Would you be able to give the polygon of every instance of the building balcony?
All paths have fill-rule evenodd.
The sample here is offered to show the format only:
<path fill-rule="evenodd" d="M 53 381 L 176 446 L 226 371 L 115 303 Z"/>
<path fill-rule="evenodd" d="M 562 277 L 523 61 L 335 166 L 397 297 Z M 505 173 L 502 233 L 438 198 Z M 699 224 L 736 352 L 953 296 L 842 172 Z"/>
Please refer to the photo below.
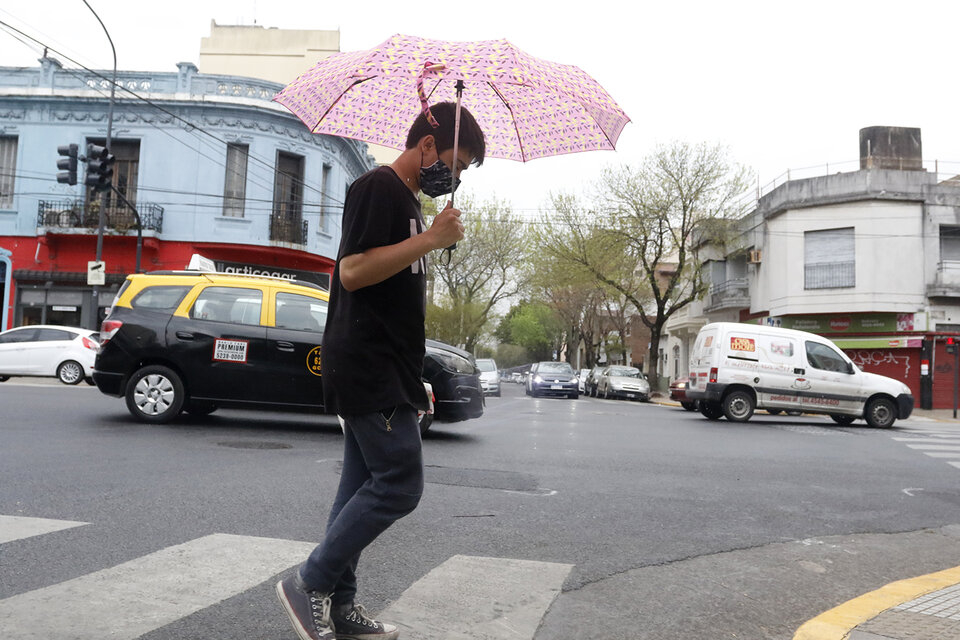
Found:
<path fill-rule="evenodd" d="M 851 288 L 856 286 L 856 265 L 855 261 L 806 264 L 804 268 L 804 290 L 839 288 Z"/>
<path fill-rule="evenodd" d="M 928 283 L 926 287 L 926 294 L 930 297 L 960 297 L 960 261 L 954 261 L 944 260 L 939 263 L 932 283 Z"/>
<path fill-rule="evenodd" d="M 306 246 L 308 239 L 308 222 L 297 217 L 293 217 L 275 212 L 270 215 L 270 241 L 279 242 Z"/>
<path fill-rule="evenodd" d="M 100 199 L 89 201 L 78 199 L 66 200 L 40 200 L 38 207 L 37 227 L 51 233 L 59 231 L 79 233 L 95 233 L 98 228 L 101 205 Z M 137 218 L 126 205 L 113 201 L 105 208 L 105 230 L 124 233 L 137 229 Z M 162 233 L 163 216 L 164 208 L 158 205 L 146 203 L 136 203 L 136 209 L 142 223 L 142 230 Z"/>
<path fill-rule="evenodd" d="M 703 311 L 707 313 L 725 310 L 749 307 L 750 303 L 749 281 L 745 278 L 738 278 L 711 285 L 704 303 Z"/>

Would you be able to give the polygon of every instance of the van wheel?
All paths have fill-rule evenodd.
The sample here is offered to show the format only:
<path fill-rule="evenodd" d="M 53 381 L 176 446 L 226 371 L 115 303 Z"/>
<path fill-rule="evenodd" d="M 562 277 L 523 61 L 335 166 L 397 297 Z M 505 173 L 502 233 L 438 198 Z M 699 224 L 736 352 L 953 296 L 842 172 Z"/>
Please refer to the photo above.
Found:
<path fill-rule="evenodd" d="M 185 390 L 180 377 L 171 369 L 158 365 L 151 365 L 140 369 L 132 375 L 127 385 L 125 396 L 128 409 L 133 416 L 143 422 L 158 424 L 167 423 L 178 416 L 185 402 Z"/>
<path fill-rule="evenodd" d="M 755 402 L 752 395 L 746 391 L 738 390 L 730 393 L 723 399 L 722 404 L 723 413 L 728 420 L 735 422 L 746 422 L 751 418 L 754 412 Z"/>
<path fill-rule="evenodd" d="M 846 415 L 832 414 L 830 417 L 838 424 L 844 426 L 852 424 L 856 418 L 853 416 Z"/>
<path fill-rule="evenodd" d="M 869 426 L 875 428 L 887 428 L 892 427 L 896 419 L 896 409 L 894 404 L 890 399 L 881 397 L 871 400 L 867 405 L 864 414 L 864 418 Z"/>
<path fill-rule="evenodd" d="M 702 401 L 700 403 L 700 411 L 702 415 L 710 420 L 718 420 L 723 415 L 723 411 L 719 403 Z"/>

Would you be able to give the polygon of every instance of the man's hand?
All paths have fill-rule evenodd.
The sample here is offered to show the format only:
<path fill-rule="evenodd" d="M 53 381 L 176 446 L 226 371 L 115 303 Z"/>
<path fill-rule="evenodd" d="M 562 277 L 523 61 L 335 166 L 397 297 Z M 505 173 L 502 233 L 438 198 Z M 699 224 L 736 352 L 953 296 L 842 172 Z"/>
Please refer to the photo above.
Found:
<path fill-rule="evenodd" d="M 464 226 L 460 218 L 461 211 L 452 207 L 452 203 L 449 200 L 443 211 L 436 216 L 431 226 L 425 233 L 430 238 L 431 244 L 435 249 L 443 249 L 456 243 L 464 237 Z"/>

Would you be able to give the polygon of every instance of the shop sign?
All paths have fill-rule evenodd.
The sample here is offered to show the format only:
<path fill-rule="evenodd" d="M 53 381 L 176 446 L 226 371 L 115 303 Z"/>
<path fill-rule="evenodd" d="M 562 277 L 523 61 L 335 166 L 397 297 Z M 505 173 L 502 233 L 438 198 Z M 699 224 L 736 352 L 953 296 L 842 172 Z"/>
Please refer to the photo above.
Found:
<path fill-rule="evenodd" d="M 904 314 L 890 313 L 860 313 L 852 314 L 793 316 L 785 316 L 777 318 L 767 318 L 764 324 L 822 334 L 835 334 L 892 333 L 922 331 L 927 330 L 927 319 L 925 313 L 908 313 Z"/>
<path fill-rule="evenodd" d="M 317 284 L 329 290 L 330 284 L 330 275 L 326 273 L 291 269 L 280 267 L 256 265 L 223 261 L 215 261 L 216 271 L 223 273 L 250 275 L 257 275 L 281 278 L 289 280 L 300 280 Z"/>

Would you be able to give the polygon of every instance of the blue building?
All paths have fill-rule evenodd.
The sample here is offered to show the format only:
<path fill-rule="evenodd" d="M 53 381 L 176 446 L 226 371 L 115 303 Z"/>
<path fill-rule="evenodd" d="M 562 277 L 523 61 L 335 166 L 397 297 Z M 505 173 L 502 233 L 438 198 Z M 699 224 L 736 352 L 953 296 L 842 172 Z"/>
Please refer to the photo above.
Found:
<path fill-rule="evenodd" d="M 111 72 L 90 72 L 65 68 L 54 58 L 44 57 L 37 68 L 0 67 L 0 256 L 9 251 L 10 282 L 6 292 L 7 327 L 40 322 L 97 328 L 122 279 L 137 268 L 139 216 L 141 270 L 184 269 L 195 253 L 213 261 L 219 270 L 293 277 L 328 285 L 339 243 L 342 205 L 348 185 L 375 165 L 363 142 L 311 133 L 300 121 L 271 99 L 283 85 L 251 78 L 200 74 L 192 63 L 179 63 L 177 73 L 119 71 L 110 144 L 116 160 L 112 182 L 137 213 L 111 192 L 106 198 L 85 188 L 82 161 L 76 187 L 56 182 L 58 146 L 76 144 L 83 155 L 88 144 L 105 145 Z M 101 208 L 105 219 L 101 256 L 106 265 L 106 282 L 98 297 L 87 283 L 88 262 L 95 259 Z"/>

